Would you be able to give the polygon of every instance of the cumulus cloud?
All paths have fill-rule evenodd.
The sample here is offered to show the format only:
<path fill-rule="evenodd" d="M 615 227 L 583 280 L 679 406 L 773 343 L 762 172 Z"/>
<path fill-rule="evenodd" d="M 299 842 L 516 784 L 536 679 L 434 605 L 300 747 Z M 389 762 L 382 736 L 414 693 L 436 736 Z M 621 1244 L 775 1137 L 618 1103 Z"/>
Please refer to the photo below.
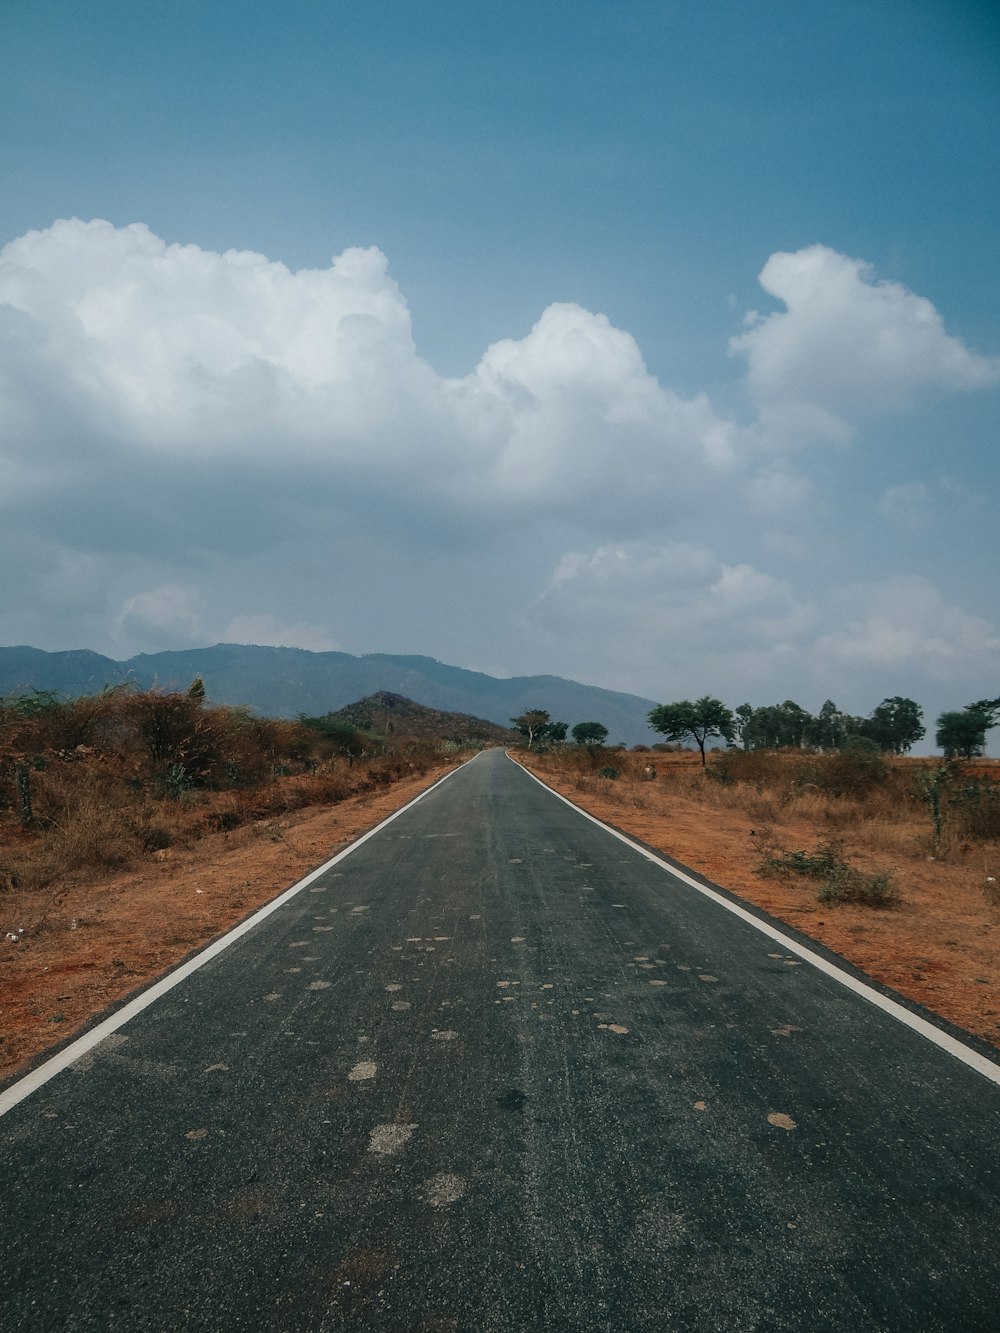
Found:
<path fill-rule="evenodd" d="M 746 488 L 748 506 L 757 514 L 770 516 L 783 513 L 801 511 L 811 497 L 812 486 L 808 479 L 791 471 L 786 467 L 775 466 L 763 470 L 748 480 Z"/>
<path fill-rule="evenodd" d="M 515 636 L 533 663 L 647 692 L 658 667 L 685 692 L 718 686 L 733 696 L 780 694 L 779 679 L 820 679 L 820 657 L 845 674 L 896 662 L 942 670 L 949 642 L 983 658 L 993 629 L 938 602 L 930 584 L 882 598 L 869 591 L 848 608 L 800 588 L 786 572 L 802 563 L 801 537 L 783 531 L 811 507 L 812 483 L 785 455 L 805 443 L 846 444 L 864 413 L 908 404 L 923 390 L 961 392 L 999 382 L 1000 366 L 948 334 L 932 304 L 895 283 L 880 282 L 866 265 L 821 246 L 770 257 L 760 281 L 784 309 L 751 319 L 732 347 L 745 362 L 752 418 L 736 423 L 704 393 L 682 396 L 649 372 L 635 339 L 604 316 L 568 302 L 548 305 L 525 336 L 496 340 L 463 377 L 442 377 L 417 353 L 407 304 L 379 249 L 348 248 L 325 268 L 295 271 L 260 254 L 168 244 L 144 226 L 68 220 L 9 242 L 0 257 L 0 555 L 25 572 L 5 589 L 5 623 L 46 646 L 160 648 L 221 638 L 320 648 L 382 649 L 386 622 L 424 629 L 421 649 L 448 653 L 443 635 L 459 624 L 465 656 L 496 660 L 495 644 Z M 889 489 L 878 503 L 882 516 L 904 526 L 923 503 L 920 481 Z M 691 534 L 726 532 L 727 559 Z"/>
<path fill-rule="evenodd" d="M 137 593 L 125 600 L 120 609 L 117 620 L 118 638 L 141 637 L 163 645 L 181 643 L 185 645 L 197 642 L 202 634 L 201 599 L 197 589 L 177 584 L 166 584 Z"/>
<path fill-rule="evenodd" d="M 780 252 L 770 256 L 758 279 L 766 292 L 782 303 L 786 309 L 766 315 L 750 312 L 745 332 L 731 340 L 731 350 L 747 359 L 749 388 L 775 432 L 836 439 L 855 414 L 901 409 L 925 391 L 958 392 L 990 386 L 1000 381 L 1000 358 L 980 356 L 944 329 L 942 318 L 931 302 L 896 283 L 877 279 L 870 265 L 819 244 L 792 253 Z"/>
<path fill-rule="evenodd" d="M 728 641 L 738 623 L 743 634 L 771 639 L 777 630 L 799 628 L 809 613 L 796 601 L 788 584 L 745 563 L 726 564 L 706 545 L 680 542 L 663 543 L 635 542 L 601 546 L 589 553 L 571 552 L 562 556 L 538 605 L 539 616 L 550 623 L 566 626 L 599 623 L 614 629 L 654 623 L 659 631 L 670 625 L 684 626 L 685 635 L 711 636 L 719 628 Z"/>
<path fill-rule="evenodd" d="M 687 400 L 665 389 L 647 371 L 635 341 L 603 316 L 569 304 L 549 306 L 526 338 L 495 343 L 467 377 L 445 380 L 416 354 L 406 302 L 377 249 L 348 249 L 323 270 L 293 271 L 259 254 L 166 244 L 145 226 L 69 220 L 12 241 L 0 251 L 0 328 L 18 348 L 19 366 L 0 384 L 0 421 L 9 444 L 3 462 L 12 483 L 25 491 L 45 477 L 49 486 L 92 467 L 145 459 L 181 470 L 222 465 L 310 475 L 310 489 L 346 495 L 371 487 L 421 503 L 491 511 L 507 506 L 549 511 L 608 500 L 609 488 L 624 506 L 650 506 L 650 473 L 661 482 L 656 504 L 698 488 L 708 475 L 732 466 L 734 429 L 702 395 Z"/>
<path fill-rule="evenodd" d="M 556 662 L 589 653 L 611 678 L 642 694 L 667 700 L 710 691 L 734 704 L 747 698 L 756 705 L 791 697 L 814 710 L 829 696 L 850 711 L 868 712 L 886 694 L 906 693 L 928 704 L 930 713 L 988 693 L 1000 645 L 1000 631 L 986 619 L 951 604 L 936 585 L 921 576 L 901 576 L 805 595 L 789 581 L 746 563 L 727 563 L 706 545 L 681 543 L 627 543 L 565 554 L 558 562 L 543 593 L 528 613 L 530 624 Z"/>
<path fill-rule="evenodd" d="M 109 497 L 125 511 L 139 503 L 135 473 L 153 472 L 158 492 L 189 489 L 193 480 L 217 487 L 224 473 L 248 491 L 256 484 L 274 525 L 276 491 L 303 502 L 354 507 L 375 497 L 410 512 L 489 516 L 567 515 L 605 532 L 650 529 L 685 505 L 706 503 L 723 480 L 748 482 L 742 493 L 756 512 L 770 514 L 801 505 L 809 483 L 783 463 L 757 461 L 761 442 L 779 453 L 801 439 L 845 441 L 852 411 L 901 401 L 920 386 L 966 389 L 996 381 L 1000 364 L 977 356 L 948 334 L 930 303 L 895 284 L 876 282 L 866 266 L 821 246 L 771 257 L 760 276 L 765 289 L 785 302 L 785 311 L 754 319 L 732 347 L 744 356 L 760 415 L 742 427 L 719 412 L 704 392 L 685 398 L 651 376 L 634 339 L 603 315 L 566 302 L 548 306 L 526 337 L 496 341 L 465 377 L 442 378 L 416 353 L 407 305 L 379 249 L 348 248 L 325 269 L 293 270 L 260 254 L 167 243 L 144 226 L 65 220 L 7 243 L 0 253 L 0 470 L 7 501 L 38 505 L 40 497 L 106 477 Z M 269 526 L 259 517 L 244 529 L 262 533 Z M 152 527 L 147 504 L 140 527 Z"/>
<path fill-rule="evenodd" d="M 640 679 L 648 680 L 658 664 L 665 679 L 673 679 L 681 692 L 710 688 L 719 690 L 738 679 L 744 691 L 750 682 L 765 680 L 777 660 L 786 657 L 814 621 L 812 608 L 797 596 L 788 583 L 746 563 L 726 563 L 705 544 L 635 542 L 603 545 L 590 552 L 570 552 L 561 557 L 544 592 L 528 613 L 535 632 L 550 637 L 553 652 L 579 653 L 589 638 L 591 653 L 604 651 L 607 672 L 628 673 L 633 688 L 644 692 Z M 699 679 L 692 681 L 687 663 L 699 661 Z"/>
<path fill-rule="evenodd" d="M 815 646 L 816 657 L 849 666 L 903 669 L 935 679 L 948 679 L 958 666 L 962 675 L 982 673 L 985 679 L 994 674 L 1000 643 L 1000 631 L 987 620 L 951 604 L 928 579 L 918 576 L 898 576 L 849 589 L 839 597 L 847 616 L 843 627 L 819 637 Z"/>

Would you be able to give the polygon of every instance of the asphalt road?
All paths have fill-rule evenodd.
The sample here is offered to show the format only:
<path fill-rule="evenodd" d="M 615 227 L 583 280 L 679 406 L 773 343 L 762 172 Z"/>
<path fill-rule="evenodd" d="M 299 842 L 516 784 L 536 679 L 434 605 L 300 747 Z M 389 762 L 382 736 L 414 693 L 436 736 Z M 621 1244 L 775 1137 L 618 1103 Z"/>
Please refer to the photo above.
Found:
<path fill-rule="evenodd" d="M 494 750 L 464 767 L 222 953 L 0 1118 L 0 1327 L 13 1330 L 358 1330 L 483 1333 L 535 1330 L 900 1330 L 991 1330 L 1000 1327 L 1000 1088 L 583 818 Z"/>

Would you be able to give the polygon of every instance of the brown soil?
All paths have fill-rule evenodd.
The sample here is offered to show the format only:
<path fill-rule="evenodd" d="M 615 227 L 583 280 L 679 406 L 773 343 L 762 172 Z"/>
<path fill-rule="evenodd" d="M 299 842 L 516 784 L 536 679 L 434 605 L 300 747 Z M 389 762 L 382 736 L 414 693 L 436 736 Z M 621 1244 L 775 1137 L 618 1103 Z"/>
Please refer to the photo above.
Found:
<path fill-rule="evenodd" d="M 653 783 L 614 782 L 568 774 L 549 759 L 519 755 L 546 782 L 593 815 L 636 837 L 830 948 L 874 978 L 992 1044 L 1000 1047 L 1000 907 L 986 882 L 983 859 L 954 864 L 930 859 L 913 838 L 914 850 L 877 851 L 843 834 L 845 851 L 852 862 L 869 872 L 893 871 L 900 893 L 900 905 L 890 910 L 817 901 L 815 884 L 806 880 L 765 878 L 758 873 L 761 825 L 747 813 L 694 800 L 681 782 L 672 780 L 671 767 L 686 779 L 698 769 L 697 755 L 654 756 L 659 774 Z M 786 848 L 811 848 L 830 832 L 800 819 L 770 819 L 771 830 Z"/>
<path fill-rule="evenodd" d="M 92 1017 L 168 970 L 191 952 L 210 942 L 432 784 L 455 764 L 443 762 L 424 774 L 399 781 L 375 795 L 364 795 L 224 833 L 210 834 L 187 848 L 154 852 L 143 868 L 109 878 L 30 893 L 8 891 L 0 900 L 0 1077 L 6 1077 L 49 1046 L 62 1041 Z"/>

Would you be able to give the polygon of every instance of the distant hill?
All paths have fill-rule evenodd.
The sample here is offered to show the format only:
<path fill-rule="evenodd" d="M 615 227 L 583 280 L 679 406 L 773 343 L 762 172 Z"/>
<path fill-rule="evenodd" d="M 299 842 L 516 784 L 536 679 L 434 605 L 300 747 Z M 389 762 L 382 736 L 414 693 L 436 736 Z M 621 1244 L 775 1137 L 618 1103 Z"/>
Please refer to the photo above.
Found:
<path fill-rule="evenodd" d="M 597 721 L 608 727 L 610 742 L 651 743 L 659 738 L 649 731 L 646 719 L 654 701 L 553 676 L 499 678 L 445 664 L 429 657 L 377 654 L 363 656 L 277 647 L 220 644 L 202 649 L 143 654 L 121 662 L 84 650 L 51 653 L 29 647 L 0 647 L 0 695 L 33 688 L 55 690 L 70 697 L 98 691 L 105 685 L 133 679 L 140 687 L 185 688 L 197 674 L 204 679 L 211 702 L 249 707 L 266 716 L 292 718 L 299 713 L 322 715 L 381 691 L 400 695 L 431 709 L 468 714 L 506 727 L 510 718 L 532 708 L 541 708 L 572 726 L 581 721 Z"/>
<path fill-rule="evenodd" d="M 480 741 L 486 743 L 509 744 L 520 739 L 519 734 L 510 729 L 474 716 L 428 708 L 400 695 L 385 691 L 381 691 L 328 714 L 330 718 L 379 735 L 434 740 Z"/>

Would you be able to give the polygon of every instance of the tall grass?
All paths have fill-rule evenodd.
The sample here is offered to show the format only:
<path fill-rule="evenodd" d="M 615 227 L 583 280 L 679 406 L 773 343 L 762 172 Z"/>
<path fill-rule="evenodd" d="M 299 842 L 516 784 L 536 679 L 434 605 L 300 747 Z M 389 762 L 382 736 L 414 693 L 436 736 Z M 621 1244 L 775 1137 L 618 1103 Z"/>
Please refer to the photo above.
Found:
<path fill-rule="evenodd" d="M 178 843 L 188 843 L 210 831 L 227 831 L 313 804 L 333 802 L 382 787 L 402 777 L 422 773 L 442 757 L 433 743 L 399 739 L 383 740 L 359 733 L 348 748 L 342 733 L 332 736 L 303 723 L 257 718 L 240 709 L 206 707 L 201 694 L 122 688 L 71 701 L 40 693 L 0 701 L 0 889 L 43 887 L 75 876 L 112 871 Z"/>

